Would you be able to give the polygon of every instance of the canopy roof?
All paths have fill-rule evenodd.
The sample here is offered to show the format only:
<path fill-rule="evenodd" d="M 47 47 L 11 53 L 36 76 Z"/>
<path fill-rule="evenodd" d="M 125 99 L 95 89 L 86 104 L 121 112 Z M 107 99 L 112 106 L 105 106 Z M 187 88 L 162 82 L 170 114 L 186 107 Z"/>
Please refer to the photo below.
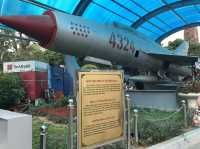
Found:
<path fill-rule="evenodd" d="M 132 27 L 158 42 L 159 42 L 166 37 L 178 31 L 186 28 L 200 25 L 200 0 L 0 0 L 1 15 L 21 15 L 40 14 L 44 12 L 45 10 L 50 9 L 81 16 L 88 19 L 101 23 L 117 22 Z"/>

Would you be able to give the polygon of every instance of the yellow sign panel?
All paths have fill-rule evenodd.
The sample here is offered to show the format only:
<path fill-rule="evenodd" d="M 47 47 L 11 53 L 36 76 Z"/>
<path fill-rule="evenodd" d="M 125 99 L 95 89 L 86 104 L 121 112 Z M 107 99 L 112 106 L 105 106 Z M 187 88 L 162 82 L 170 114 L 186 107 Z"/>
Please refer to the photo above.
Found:
<path fill-rule="evenodd" d="M 78 103 L 78 124 L 79 144 L 79 148 L 89 148 L 93 146 L 96 146 L 121 139 L 124 135 L 124 105 L 123 82 L 123 77 L 122 73 L 117 71 L 111 72 L 104 71 L 106 72 L 79 72 L 79 91 L 78 98 L 79 96 Z"/>

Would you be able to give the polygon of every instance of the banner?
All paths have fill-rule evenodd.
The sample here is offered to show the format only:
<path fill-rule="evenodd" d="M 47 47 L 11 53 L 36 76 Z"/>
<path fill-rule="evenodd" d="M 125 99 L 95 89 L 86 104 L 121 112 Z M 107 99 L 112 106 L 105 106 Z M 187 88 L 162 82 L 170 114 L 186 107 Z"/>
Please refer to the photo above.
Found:
<path fill-rule="evenodd" d="M 17 61 L 15 62 L 4 62 L 3 65 L 3 72 L 6 73 L 21 72 L 37 71 L 48 71 L 48 64 L 43 62 L 35 61 Z"/>

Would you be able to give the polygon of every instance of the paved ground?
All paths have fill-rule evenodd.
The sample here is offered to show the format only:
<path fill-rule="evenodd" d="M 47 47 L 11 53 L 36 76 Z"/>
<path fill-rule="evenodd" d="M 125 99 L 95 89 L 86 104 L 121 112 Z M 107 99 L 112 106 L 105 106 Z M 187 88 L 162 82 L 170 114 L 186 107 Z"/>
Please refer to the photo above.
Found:
<path fill-rule="evenodd" d="M 200 143 L 198 144 L 197 144 L 190 148 L 191 149 L 200 149 Z"/>

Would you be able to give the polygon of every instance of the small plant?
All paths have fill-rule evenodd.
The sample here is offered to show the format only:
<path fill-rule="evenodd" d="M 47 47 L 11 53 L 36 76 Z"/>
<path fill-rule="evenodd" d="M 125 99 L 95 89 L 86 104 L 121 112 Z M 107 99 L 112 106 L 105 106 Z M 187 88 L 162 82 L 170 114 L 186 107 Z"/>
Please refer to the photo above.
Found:
<path fill-rule="evenodd" d="M 55 123 L 63 124 L 67 124 L 68 122 L 68 117 L 61 117 L 48 114 L 47 116 L 48 120 L 49 120 Z"/>
<path fill-rule="evenodd" d="M 190 81 L 192 82 L 187 82 L 184 87 L 182 87 L 178 88 L 178 92 L 188 93 L 192 92 L 196 93 L 200 92 L 200 81 Z"/>
<path fill-rule="evenodd" d="M 68 105 L 68 101 L 69 97 L 63 97 L 54 103 L 54 107 L 63 107 Z"/>

